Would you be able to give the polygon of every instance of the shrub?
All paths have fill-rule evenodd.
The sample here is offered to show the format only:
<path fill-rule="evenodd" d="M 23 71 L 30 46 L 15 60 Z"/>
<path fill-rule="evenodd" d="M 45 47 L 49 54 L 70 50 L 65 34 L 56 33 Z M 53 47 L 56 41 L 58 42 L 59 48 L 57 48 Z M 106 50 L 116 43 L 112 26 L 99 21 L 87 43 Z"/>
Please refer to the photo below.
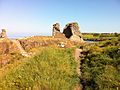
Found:
<path fill-rule="evenodd" d="M 107 41 L 104 43 L 102 43 L 103 47 L 102 47 L 98 45 L 90 47 L 89 47 L 90 49 L 85 52 L 89 51 L 87 52 L 90 52 L 81 60 L 82 62 L 81 68 L 82 74 L 81 82 L 83 86 L 83 89 L 86 90 L 119 90 L 120 88 L 120 67 L 119 69 L 120 65 L 120 51 L 119 46 L 116 45 L 119 44 L 119 40 L 117 39 L 113 39 L 115 40 Z M 110 42 L 109 44 L 107 43 Z"/>

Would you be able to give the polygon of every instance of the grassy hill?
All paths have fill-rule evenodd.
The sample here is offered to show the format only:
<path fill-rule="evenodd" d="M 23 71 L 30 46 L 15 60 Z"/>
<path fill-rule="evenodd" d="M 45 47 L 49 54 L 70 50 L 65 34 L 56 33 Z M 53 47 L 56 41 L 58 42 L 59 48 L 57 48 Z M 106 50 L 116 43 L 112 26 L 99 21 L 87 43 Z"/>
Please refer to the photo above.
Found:
<path fill-rule="evenodd" d="M 4 75 L 1 74 L 3 72 L 0 72 L 0 86 L 0 90 L 72 90 L 79 81 L 79 79 L 76 70 L 77 65 L 72 54 L 73 54 L 73 49 L 64 49 L 52 47 L 42 47 L 36 50 L 38 51 L 37 55 L 33 56 L 34 57 L 24 59 L 20 61 L 14 62 L 11 66 L 7 66 L 5 67 L 9 67 Z"/>

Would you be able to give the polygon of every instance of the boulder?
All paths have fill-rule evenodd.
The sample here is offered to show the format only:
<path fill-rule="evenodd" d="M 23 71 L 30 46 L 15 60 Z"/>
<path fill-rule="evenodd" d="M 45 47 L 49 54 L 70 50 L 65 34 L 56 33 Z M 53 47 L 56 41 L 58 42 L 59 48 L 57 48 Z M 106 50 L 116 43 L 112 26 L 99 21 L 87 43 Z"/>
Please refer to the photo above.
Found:
<path fill-rule="evenodd" d="M 66 38 L 67 38 L 74 41 L 81 41 L 82 42 L 83 41 L 81 32 L 80 31 L 80 27 L 79 27 L 77 22 L 72 22 L 74 23 L 68 23 L 65 27 L 63 31 L 64 35 L 65 33 Z"/>

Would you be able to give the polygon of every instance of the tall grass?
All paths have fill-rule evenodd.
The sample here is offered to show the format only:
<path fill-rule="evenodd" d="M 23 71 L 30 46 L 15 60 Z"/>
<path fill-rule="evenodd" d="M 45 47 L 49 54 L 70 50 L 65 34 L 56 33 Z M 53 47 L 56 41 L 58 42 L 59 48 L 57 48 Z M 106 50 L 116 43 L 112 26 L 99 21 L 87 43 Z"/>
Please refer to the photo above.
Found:
<path fill-rule="evenodd" d="M 0 90 L 73 90 L 74 86 L 79 82 L 79 79 L 76 70 L 76 63 L 72 54 L 72 49 L 62 49 L 47 47 L 48 48 L 44 48 L 40 53 L 33 57 L 28 59 L 27 61 L 17 67 L 16 67 L 12 70 L 0 80 Z"/>

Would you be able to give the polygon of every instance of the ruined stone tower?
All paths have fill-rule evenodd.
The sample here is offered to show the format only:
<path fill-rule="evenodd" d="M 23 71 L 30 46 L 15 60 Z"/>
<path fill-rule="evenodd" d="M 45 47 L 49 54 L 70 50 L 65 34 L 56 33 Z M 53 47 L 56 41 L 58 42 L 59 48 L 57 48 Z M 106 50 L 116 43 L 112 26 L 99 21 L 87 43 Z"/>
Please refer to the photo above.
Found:
<path fill-rule="evenodd" d="M 2 31 L 0 35 L 0 38 L 7 38 L 6 30 L 4 29 L 2 29 Z"/>
<path fill-rule="evenodd" d="M 58 23 L 54 24 L 53 25 L 53 29 L 52 36 L 55 38 L 65 38 L 64 34 L 60 32 L 60 24 Z"/>
<path fill-rule="evenodd" d="M 81 41 L 82 42 L 83 41 L 81 32 L 80 31 L 80 27 L 79 27 L 77 22 L 72 22 L 74 23 L 68 23 L 65 27 L 63 31 L 64 35 L 65 33 L 66 38 L 67 38 L 74 41 Z"/>
<path fill-rule="evenodd" d="M 80 28 L 77 22 L 71 22 L 73 23 L 68 23 L 63 30 L 63 33 L 60 32 L 60 24 L 59 23 L 53 24 L 53 29 L 52 36 L 55 38 L 60 38 L 69 39 L 73 41 L 83 42 L 82 33 L 81 35 Z"/>
<path fill-rule="evenodd" d="M 58 23 L 54 24 L 53 25 L 53 29 L 52 36 L 55 36 L 57 32 L 58 34 L 60 31 L 60 24 Z"/>

